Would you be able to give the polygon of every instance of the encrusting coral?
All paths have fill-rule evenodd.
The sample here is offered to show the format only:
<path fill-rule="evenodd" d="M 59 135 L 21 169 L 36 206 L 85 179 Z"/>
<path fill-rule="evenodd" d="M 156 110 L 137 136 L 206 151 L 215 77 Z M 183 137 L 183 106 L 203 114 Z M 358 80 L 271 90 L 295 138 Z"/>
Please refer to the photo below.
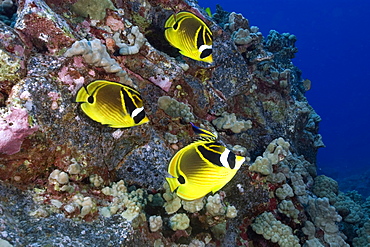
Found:
<path fill-rule="evenodd" d="M 15 56 L 11 56 L 4 51 L 0 49 L 0 81 L 9 80 L 15 80 L 19 71 L 21 67 L 21 65 L 19 59 Z"/>

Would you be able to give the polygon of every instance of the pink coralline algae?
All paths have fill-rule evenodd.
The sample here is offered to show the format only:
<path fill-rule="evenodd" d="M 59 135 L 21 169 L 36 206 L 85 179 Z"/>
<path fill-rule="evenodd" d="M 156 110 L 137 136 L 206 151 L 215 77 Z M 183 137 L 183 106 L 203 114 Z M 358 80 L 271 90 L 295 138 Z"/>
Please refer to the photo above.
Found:
<path fill-rule="evenodd" d="M 106 20 L 106 24 L 110 27 L 112 31 L 116 32 L 120 30 L 124 30 L 124 25 L 122 21 L 118 20 L 111 16 L 108 16 Z"/>
<path fill-rule="evenodd" d="M 69 87 L 68 89 L 75 94 L 79 88 L 81 88 L 84 82 L 84 78 L 82 76 L 78 78 L 75 78 L 73 77 L 68 73 L 73 72 L 71 73 L 75 72 L 75 69 L 73 68 L 63 67 L 59 73 L 58 71 L 58 76 L 60 80 L 61 81 L 66 84 L 70 86 Z M 80 60 L 75 60 L 78 61 Z"/>
<path fill-rule="evenodd" d="M 161 88 L 165 91 L 168 92 L 172 84 L 172 83 L 168 78 L 164 77 L 162 77 L 158 75 L 159 76 L 153 76 L 149 78 L 150 81 Z"/>
<path fill-rule="evenodd" d="M 39 128 L 36 126 L 31 128 L 28 123 L 28 115 L 26 110 L 18 108 L 13 108 L 9 114 L 0 120 L 0 152 L 9 155 L 14 154 L 20 151 L 21 144 L 26 137 L 34 133 Z"/>

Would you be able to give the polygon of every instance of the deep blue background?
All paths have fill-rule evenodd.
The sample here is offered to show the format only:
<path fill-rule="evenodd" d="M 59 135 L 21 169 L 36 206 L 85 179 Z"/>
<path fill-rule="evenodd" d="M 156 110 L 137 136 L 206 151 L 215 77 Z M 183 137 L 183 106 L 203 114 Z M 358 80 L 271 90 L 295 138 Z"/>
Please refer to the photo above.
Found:
<path fill-rule="evenodd" d="M 342 188 L 351 175 L 354 183 L 369 183 L 365 186 L 370 185 L 370 125 L 370 4 L 368 0 L 351 1 L 325 0 L 327 1 L 271 0 L 225 0 L 221 1 L 199 0 L 199 5 L 203 7 L 210 7 L 213 14 L 215 10 L 215 4 L 220 4 L 225 11 L 240 13 L 249 20 L 250 26 L 258 26 L 265 38 L 272 28 L 281 33 L 287 32 L 296 35 L 298 40 L 296 44 L 299 51 L 293 60 L 294 64 L 302 70 L 304 79 L 310 79 L 312 83 L 311 90 L 306 93 L 309 102 L 321 117 L 320 132 L 326 147 L 319 150 L 318 157 L 318 172 L 332 177 L 339 181 Z M 358 176 L 355 180 L 353 176 Z"/>

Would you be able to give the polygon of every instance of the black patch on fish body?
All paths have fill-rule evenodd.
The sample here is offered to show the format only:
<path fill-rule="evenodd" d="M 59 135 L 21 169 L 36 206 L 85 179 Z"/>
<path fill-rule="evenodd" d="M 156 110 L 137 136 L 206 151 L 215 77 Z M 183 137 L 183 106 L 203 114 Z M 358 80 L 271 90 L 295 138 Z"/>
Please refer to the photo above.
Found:
<path fill-rule="evenodd" d="M 90 95 L 87 99 L 88 103 L 93 104 L 95 100 L 94 101 L 94 96 Z"/>
<path fill-rule="evenodd" d="M 220 160 L 220 154 L 215 151 L 217 150 L 212 150 L 212 147 L 208 147 L 211 145 L 220 145 L 217 143 L 209 143 L 210 144 L 205 144 L 208 148 L 203 147 L 202 145 L 198 146 L 198 150 L 200 151 L 203 157 L 213 164 L 218 166 L 223 167 L 223 166 Z"/>
<path fill-rule="evenodd" d="M 179 26 L 178 22 L 175 22 L 174 26 L 173 24 L 173 29 L 176 30 L 177 30 Z"/>
<path fill-rule="evenodd" d="M 176 30 L 180 27 L 182 23 L 185 19 L 190 18 L 188 17 L 181 17 L 183 18 L 179 18 L 179 19 L 175 21 L 174 25 L 171 27 L 175 30 Z"/>
<path fill-rule="evenodd" d="M 181 174 L 178 178 L 178 182 L 181 184 L 185 184 L 185 179 Z"/>
<path fill-rule="evenodd" d="M 227 160 L 228 163 L 230 168 L 233 169 L 234 169 L 235 165 L 235 163 L 236 157 L 234 153 L 230 152 L 229 152 Z"/>

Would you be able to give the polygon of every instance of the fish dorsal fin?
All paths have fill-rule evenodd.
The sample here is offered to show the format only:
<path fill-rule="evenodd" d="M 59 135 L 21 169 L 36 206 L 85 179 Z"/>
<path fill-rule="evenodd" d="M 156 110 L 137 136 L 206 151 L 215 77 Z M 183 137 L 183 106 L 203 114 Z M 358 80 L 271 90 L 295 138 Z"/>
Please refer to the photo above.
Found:
<path fill-rule="evenodd" d="M 192 126 L 194 132 L 199 136 L 199 140 L 204 141 L 213 141 L 217 140 L 217 136 L 211 132 L 207 130 L 194 125 L 191 121 L 190 123 Z"/>

